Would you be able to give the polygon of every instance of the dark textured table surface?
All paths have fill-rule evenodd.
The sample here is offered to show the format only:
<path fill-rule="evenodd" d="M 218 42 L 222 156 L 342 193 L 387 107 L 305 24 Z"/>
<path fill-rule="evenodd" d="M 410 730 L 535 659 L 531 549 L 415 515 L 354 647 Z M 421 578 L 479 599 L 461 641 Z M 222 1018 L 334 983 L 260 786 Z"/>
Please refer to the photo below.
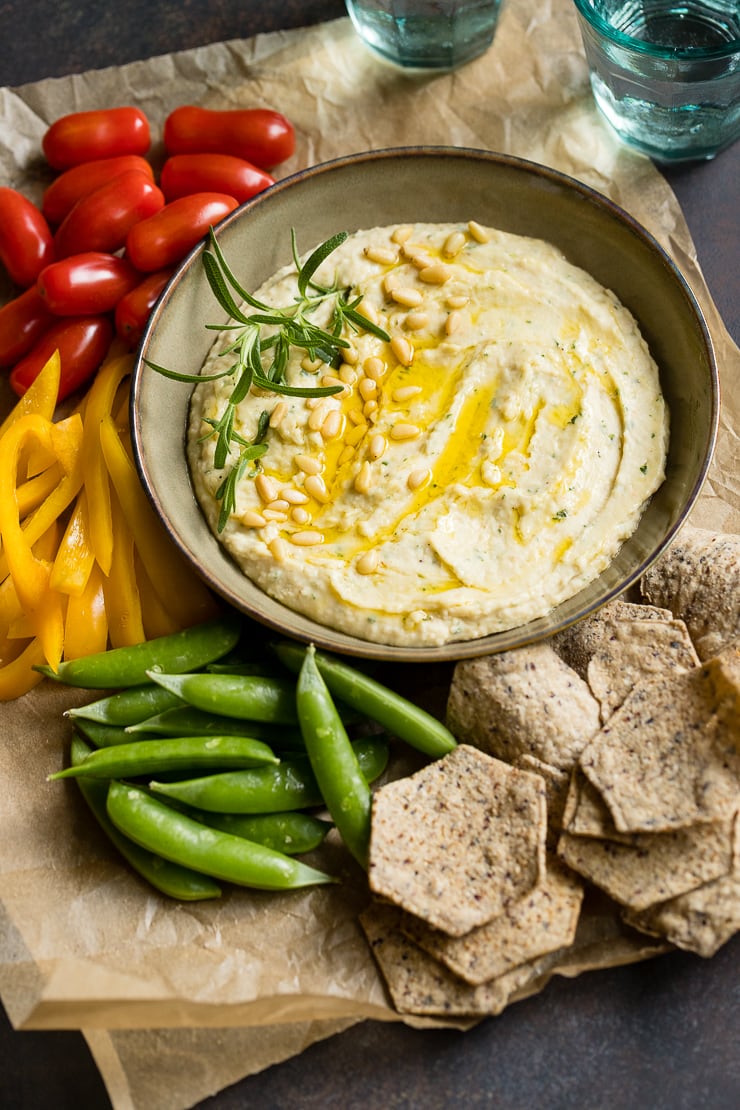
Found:
<path fill-rule="evenodd" d="M 363 1023 L 255 1077 L 248 1078 L 201 1104 L 202 1110 L 231 1110 L 256 1104 L 265 1110 L 304 1108 L 474 1108 L 568 1110 L 733 1110 L 740 1105 L 740 1057 L 737 1031 L 740 1026 L 740 940 L 738 936 L 709 961 L 678 952 L 647 963 L 552 983 L 544 993 L 467 1032 L 417 1032 L 401 1026 Z M 304 26 L 345 14 L 342 0 L 181 0 L 176 4 L 155 0 L 108 4 L 93 0 L 0 0 L 0 85 L 12 86 L 281 28 Z M 663 170 L 683 207 L 711 293 L 734 339 L 740 342 L 740 142 L 712 162 Z M 0 1010 L 0 1106 L 5 1110 L 110 1110 L 109 1099 L 80 1034 L 72 1032 L 13 1032 Z"/>

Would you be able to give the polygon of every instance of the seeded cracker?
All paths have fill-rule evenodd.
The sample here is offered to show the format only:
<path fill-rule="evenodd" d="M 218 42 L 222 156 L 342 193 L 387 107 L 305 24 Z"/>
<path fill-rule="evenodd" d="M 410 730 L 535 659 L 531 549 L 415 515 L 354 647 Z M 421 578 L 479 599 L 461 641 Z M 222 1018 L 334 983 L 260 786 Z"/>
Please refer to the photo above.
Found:
<path fill-rule="evenodd" d="M 407 914 L 402 919 L 402 931 L 427 952 L 471 985 L 480 985 L 538 957 L 569 945 L 574 939 L 583 893 L 583 884 L 554 858 L 548 858 L 546 876 L 539 885 L 521 899 L 513 903 L 501 914 L 488 923 L 459 938 L 452 938 Z"/>
<path fill-rule="evenodd" d="M 551 638 L 549 643 L 558 655 L 586 682 L 588 666 L 591 659 L 603 646 L 616 622 L 639 620 L 671 620 L 671 610 L 644 604 L 637 604 L 616 599 L 608 603 L 589 616 L 575 623 Z"/>
<path fill-rule="evenodd" d="M 568 796 L 563 814 L 563 831 L 578 836 L 609 840 L 628 844 L 634 842 L 634 838 L 642 834 L 630 833 L 621 833 L 616 829 L 610 813 L 600 794 L 579 768 L 576 768 L 571 777 Z"/>
<path fill-rule="evenodd" d="M 668 832 L 635 835 L 629 844 L 603 839 L 562 834 L 558 846 L 558 853 L 567 865 L 602 889 L 621 904 L 640 910 L 686 892 L 729 873 L 733 865 L 733 821 L 723 821 L 712 824 L 703 824 Z"/>
<path fill-rule="evenodd" d="M 717 695 L 717 680 L 725 674 L 715 663 L 712 669 L 706 665 L 684 674 L 673 673 L 636 689 L 582 753 L 580 764 L 586 775 L 605 800 L 619 832 L 655 832 L 729 818 L 737 808 L 740 786 L 737 719 L 727 709 L 730 698 Z"/>
<path fill-rule="evenodd" d="M 600 726 L 599 705 L 586 684 L 545 642 L 511 651 L 458 663 L 455 668 L 447 709 L 447 724 L 457 737 L 504 761 L 515 764 L 526 754 L 560 769 L 569 769 Z"/>
<path fill-rule="evenodd" d="M 740 637 L 740 535 L 714 532 L 685 525 L 676 539 L 662 558 L 644 574 L 640 584 L 641 593 L 646 601 L 669 608 L 675 616 L 685 621 L 700 659 L 704 661 L 717 654 L 730 643 Z"/>
<path fill-rule="evenodd" d="M 534 887 L 545 873 L 546 808 L 544 782 L 539 776 L 518 770 L 463 744 L 442 759 L 430 764 L 408 778 L 389 783 L 374 792 L 368 874 L 371 891 L 453 936 L 460 936 L 492 919 Z"/>

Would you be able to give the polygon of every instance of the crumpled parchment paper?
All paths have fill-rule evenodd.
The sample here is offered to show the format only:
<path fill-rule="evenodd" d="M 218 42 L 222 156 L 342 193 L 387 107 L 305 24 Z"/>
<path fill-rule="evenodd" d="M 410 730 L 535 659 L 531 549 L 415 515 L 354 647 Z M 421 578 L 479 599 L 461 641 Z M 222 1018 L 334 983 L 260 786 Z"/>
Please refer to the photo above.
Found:
<path fill-rule="evenodd" d="M 31 1028 L 83 1028 L 116 1109 L 179 1110 L 366 1017 L 397 1021 L 354 916 L 366 897 L 363 878 L 339 852 L 336 861 L 347 872 L 343 886 L 280 896 L 232 890 L 218 902 L 175 906 L 147 891 L 118 861 L 100 837 L 72 782 L 46 784 L 46 775 L 62 763 L 69 730 L 61 715 L 74 699 L 74 692 L 43 686 L 2 710 L 0 829 L 0 994 L 15 1026 Z M 79 109 L 134 103 L 146 111 L 158 139 L 166 113 L 179 104 L 276 107 L 292 119 L 298 136 L 295 156 L 276 171 L 282 176 L 317 162 L 362 150 L 415 144 L 452 145 L 497 150 L 545 163 L 605 193 L 643 223 L 676 260 L 703 308 L 715 345 L 725 397 L 716 459 L 692 520 L 703 526 L 737 531 L 740 518 L 737 439 L 739 351 L 728 335 L 706 288 L 686 223 L 667 183 L 649 160 L 619 144 L 597 115 L 570 0 L 508 0 L 491 50 L 455 73 L 419 77 L 400 72 L 373 57 L 359 42 L 347 18 L 309 29 L 259 36 L 12 89 L 0 89 L 0 168 L 3 180 L 37 200 L 49 178 L 40 157 L 40 137 L 56 116 Z M 4 381 L 0 412 L 13 401 Z M 151 151 L 155 163 L 163 156 L 160 143 Z"/>

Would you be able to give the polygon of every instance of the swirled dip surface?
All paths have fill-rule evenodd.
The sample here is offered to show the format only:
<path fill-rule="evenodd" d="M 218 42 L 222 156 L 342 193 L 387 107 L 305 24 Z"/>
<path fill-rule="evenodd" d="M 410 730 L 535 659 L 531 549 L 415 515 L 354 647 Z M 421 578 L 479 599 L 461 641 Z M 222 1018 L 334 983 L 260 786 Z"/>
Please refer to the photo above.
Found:
<path fill-rule="evenodd" d="M 631 314 L 609 293 L 547 243 L 469 224 L 381 228 L 355 233 L 327 259 L 316 278 L 348 287 L 363 298 L 363 309 L 391 335 L 390 344 L 365 331 L 346 333 L 352 346 L 342 367 L 315 366 L 294 350 L 286 376 L 292 385 L 343 384 L 343 394 L 319 401 L 252 392 L 238 407 L 235 427 L 247 440 L 255 437 L 261 412 L 271 413 L 267 454 L 240 481 L 235 508 L 219 538 L 250 578 L 276 599 L 322 623 L 376 642 L 422 645 L 474 638 L 529 622 L 577 592 L 604 569 L 636 526 L 646 501 L 662 481 L 669 426 L 656 366 Z M 215 494 L 226 472 L 214 468 L 214 438 L 201 438 L 225 407 L 233 382 L 227 378 L 197 386 L 191 409 L 189 454 L 197 495 L 214 532 L 219 509 Z M 296 294 L 295 270 L 287 267 L 256 293 L 270 305 L 290 305 Z M 233 362 L 220 338 L 205 366 L 209 374 Z"/>

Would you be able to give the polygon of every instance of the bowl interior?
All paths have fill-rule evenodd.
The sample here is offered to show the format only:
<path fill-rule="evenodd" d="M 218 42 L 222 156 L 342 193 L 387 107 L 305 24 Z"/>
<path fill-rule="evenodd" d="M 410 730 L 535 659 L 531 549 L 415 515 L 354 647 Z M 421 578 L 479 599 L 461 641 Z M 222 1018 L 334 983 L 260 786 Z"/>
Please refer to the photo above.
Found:
<path fill-rule="evenodd" d="M 178 269 L 151 318 L 137 359 L 132 389 L 132 433 L 137 464 L 149 496 L 177 546 L 218 593 L 237 608 L 271 628 L 336 651 L 354 655 L 403 661 L 457 659 L 511 648 L 547 636 L 592 611 L 632 584 L 667 546 L 699 493 L 713 450 L 718 418 L 718 382 L 711 341 L 696 301 L 676 267 L 648 233 L 611 202 L 580 183 L 534 163 L 491 153 L 448 148 L 408 148 L 356 155 L 309 169 L 281 182 L 235 211 L 219 225 L 218 237 L 227 258 L 245 288 L 255 288 L 290 259 L 290 228 L 295 228 L 301 252 L 339 231 L 414 221 L 446 222 L 475 220 L 514 233 L 547 239 L 616 294 L 635 316 L 659 366 L 672 424 L 666 480 L 652 499 L 634 535 L 623 546 L 611 565 L 594 582 L 544 617 L 518 628 L 481 638 L 429 648 L 408 648 L 371 643 L 320 625 L 268 597 L 244 575 L 212 535 L 197 504 L 189 478 L 185 452 L 185 431 L 191 387 L 168 379 L 145 366 L 145 359 L 184 373 L 198 373 L 215 335 L 205 327 L 224 318 L 203 277 L 199 245 Z"/>

